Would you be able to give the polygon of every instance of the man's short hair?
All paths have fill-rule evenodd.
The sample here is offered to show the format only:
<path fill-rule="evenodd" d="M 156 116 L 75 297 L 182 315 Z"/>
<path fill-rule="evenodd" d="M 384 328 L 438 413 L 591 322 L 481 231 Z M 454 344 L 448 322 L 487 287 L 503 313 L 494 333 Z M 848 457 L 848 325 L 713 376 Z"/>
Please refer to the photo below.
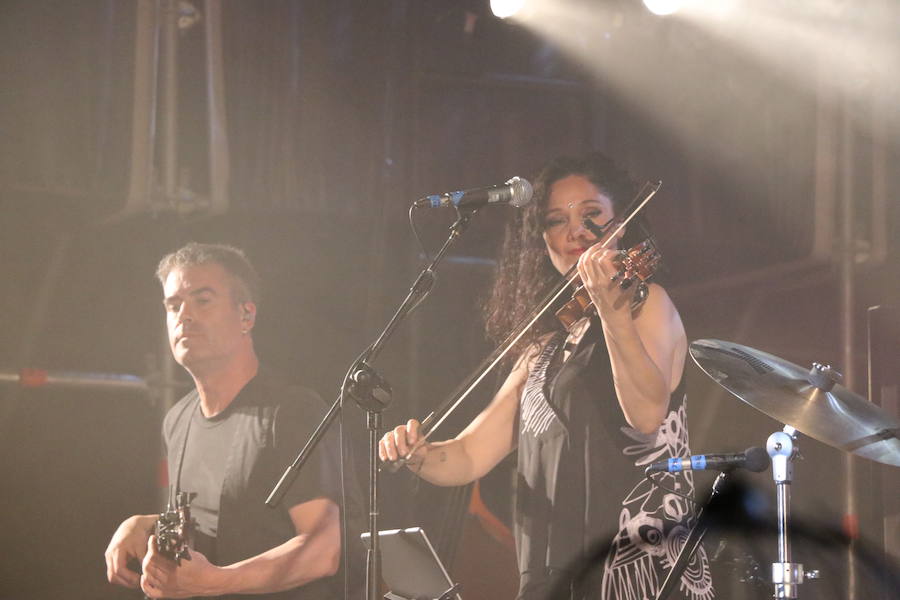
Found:
<path fill-rule="evenodd" d="M 233 298 L 237 303 L 252 302 L 259 305 L 261 300 L 260 279 L 258 274 L 242 250 L 232 246 L 223 244 L 213 244 L 190 242 L 181 248 L 163 257 L 158 266 L 156 275 L 163 286 L 172 269 L 211 264 L 218 264 L 227 272 L 234 282 L 232 289 Z"/>

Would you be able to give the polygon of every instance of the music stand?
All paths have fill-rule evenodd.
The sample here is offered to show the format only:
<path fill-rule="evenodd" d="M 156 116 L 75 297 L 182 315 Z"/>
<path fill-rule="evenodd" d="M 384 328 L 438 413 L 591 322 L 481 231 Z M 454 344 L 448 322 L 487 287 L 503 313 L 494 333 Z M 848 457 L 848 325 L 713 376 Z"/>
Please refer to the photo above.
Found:
<path fill-rule="evenodd" d="M 378 531 L 378 536 L 382 554 L 382 578 L 390 590 L 385 596 L 385 600 L 463 600 L 457 592 L 461 586 L 453 583 L 422 528 L 413 528 Z M 359 535 L 363 542 L 368 547 L 370 533 L 366 532 Z"/>

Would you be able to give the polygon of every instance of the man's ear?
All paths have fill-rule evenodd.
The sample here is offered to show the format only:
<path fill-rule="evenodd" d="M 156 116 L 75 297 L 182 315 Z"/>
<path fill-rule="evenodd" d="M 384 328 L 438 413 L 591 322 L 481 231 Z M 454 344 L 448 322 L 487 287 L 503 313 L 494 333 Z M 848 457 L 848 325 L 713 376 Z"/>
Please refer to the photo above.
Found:
<path fill-rule="evenodd" d="M 241 316 L 241 320 L 244 324 L 245 327 L 248 331 L 255 324 L 256 306 L 254 302 L 242 302 L 240 306 Z"/>

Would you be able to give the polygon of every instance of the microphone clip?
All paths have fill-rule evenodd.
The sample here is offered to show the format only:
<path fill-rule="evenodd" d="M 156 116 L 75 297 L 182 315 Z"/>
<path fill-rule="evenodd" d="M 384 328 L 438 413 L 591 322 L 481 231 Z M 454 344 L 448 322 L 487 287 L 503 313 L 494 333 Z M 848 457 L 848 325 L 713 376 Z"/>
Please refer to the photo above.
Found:
<path fill-rule="evenodd" d="M 364 361 L 359 361 L 350 376 L 346 390 L 361 408 L 367 411 L 381 412 L 391 404 L 392 398 L 392 390 L 390 384 L 376 371 Z"/>

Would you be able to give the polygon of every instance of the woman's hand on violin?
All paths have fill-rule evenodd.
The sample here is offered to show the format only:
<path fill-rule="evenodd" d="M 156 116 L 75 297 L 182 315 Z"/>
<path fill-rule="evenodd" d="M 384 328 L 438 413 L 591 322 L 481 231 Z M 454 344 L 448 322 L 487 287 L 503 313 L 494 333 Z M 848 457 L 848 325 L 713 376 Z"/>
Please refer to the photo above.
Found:
<path fill-rule="evenodd" d="M 587 249 L 579 258 L 577 266 L 579 275 L 598 313 L 603 320 L 608 323 L 617 319 L 631 319 L 631 302 L 636 286 L 632 285 L 625 290 L 615 278 L 621 267 L 620 254 L 619 250 L 603 249 L 598 244 Z"/>
<path fill-rule="evenodd" d="M 427 452 L 427 445 L 421 435 L 419 421 L 412 419 L 404 425 L 400 425 L 385 434 L 379 442 L 379 458 L 384 462 L 394 462 L 401 458 L 405 458 L 414 450 L 413 454 L 407 459 L 407 466 L 412 467 L 421 464 Z"/>

